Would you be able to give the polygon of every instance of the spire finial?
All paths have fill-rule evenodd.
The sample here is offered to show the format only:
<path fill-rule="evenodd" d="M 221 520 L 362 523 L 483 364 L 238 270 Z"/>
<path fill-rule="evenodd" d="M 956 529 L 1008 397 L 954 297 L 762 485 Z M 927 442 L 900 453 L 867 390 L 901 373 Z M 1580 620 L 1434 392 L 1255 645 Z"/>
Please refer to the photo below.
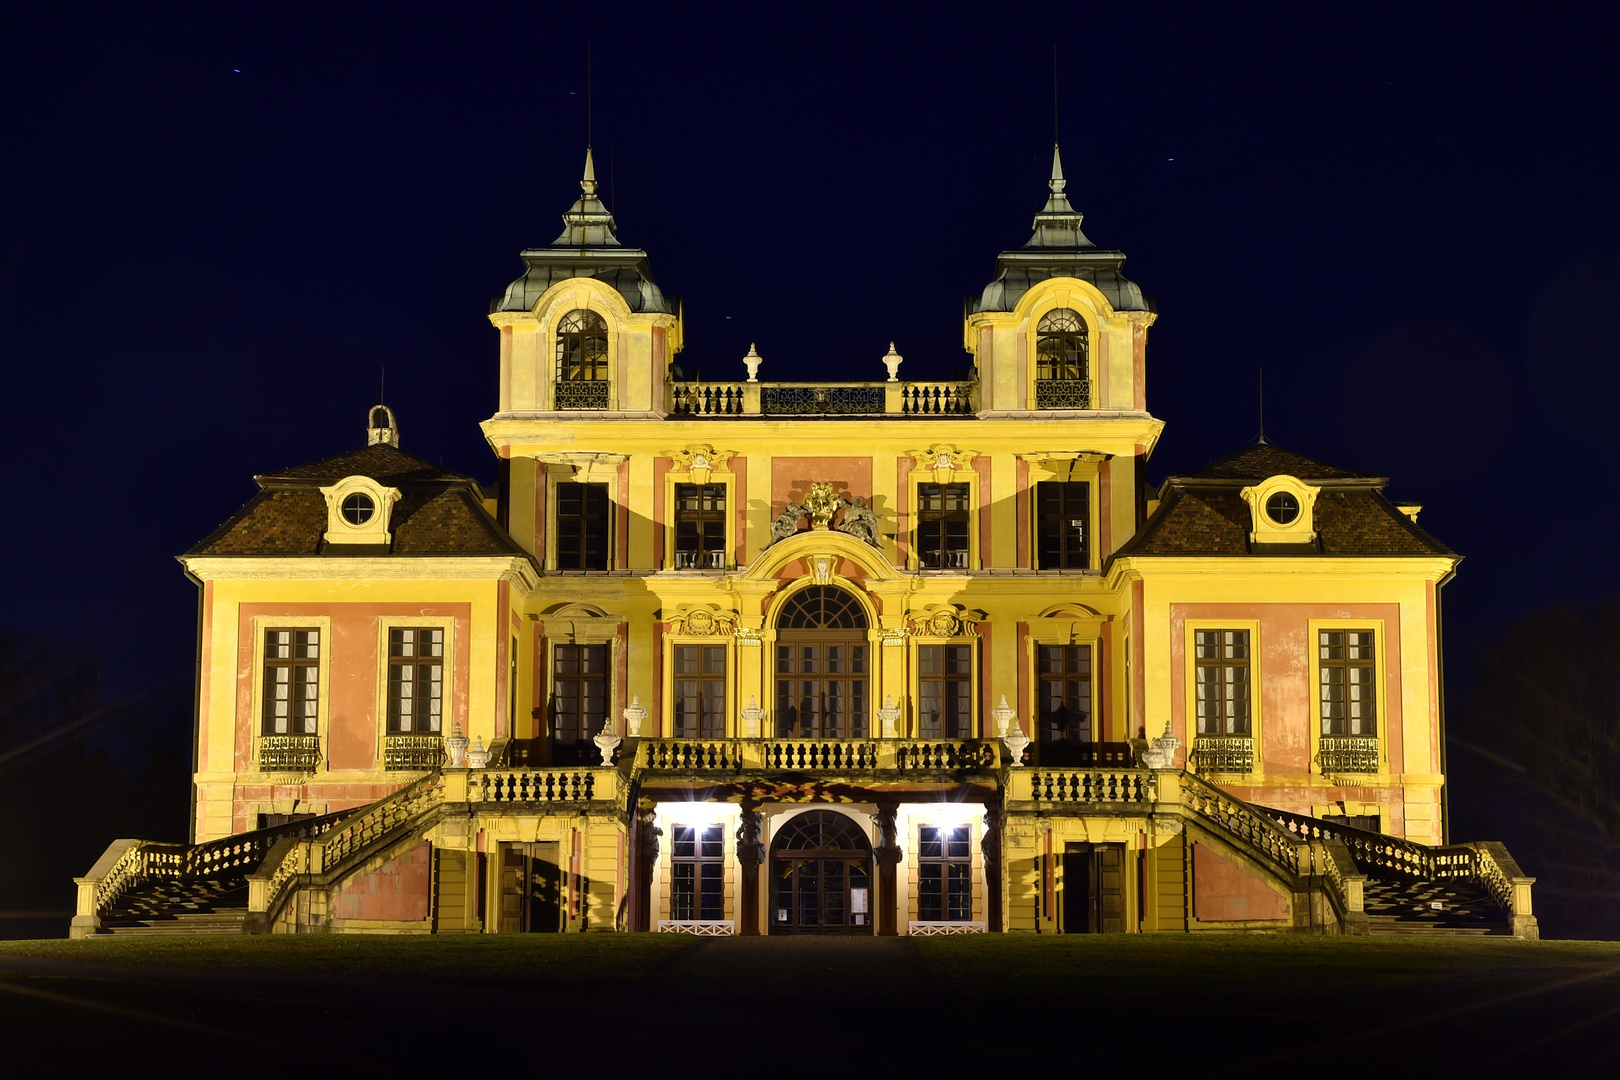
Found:
<path fill-rule="evenodd" d="M 1066 181 L 1063 175 L 1059 145 L 1055 141 L 1052 169 L 1052 176 L 1048 186 L 1057 195 L 1065 191 Z"/>
<path fill-rule="evenodd" d="M 581 188 L 588 195 L 595 194 L 598 186 L 595 175 L 593 157 L 591 148 L 587 146 L 583 176 L 581 182 Z"/>

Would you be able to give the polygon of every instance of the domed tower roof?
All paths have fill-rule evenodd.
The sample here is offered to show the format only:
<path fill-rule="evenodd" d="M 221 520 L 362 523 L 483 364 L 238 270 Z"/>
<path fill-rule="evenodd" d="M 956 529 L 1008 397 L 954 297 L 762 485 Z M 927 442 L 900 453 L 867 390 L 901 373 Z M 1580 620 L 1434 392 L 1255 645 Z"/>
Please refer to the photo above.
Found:
<path fill-rule="evenodd" d="M 1032 238 L 1021 248 L 1002 252 L 997 261 L 997 277 L 985 287 L 979 299 L 969 301 L 969 312 L 1010 310 L 1035 283 L 1054 277 L 1071 277 L 1090 282 L 1102 291 L 1116 310 L 1152 310 L 1138 286 L 1119 273 L 1125 257 L 1121 251 L 1098 249 L 1081 231 L 1082 214 L 1071 206 L 1066 194 L 1059 147 L 1055 143 L 1049 196 L 1046 204 L 1034 217 Z"/>
<path fill-rule="evenodd" d="M 549 246 L 524 249 L 521 254 L 527 272 L 509 285 L 504 294 L 492 301 L 491 312 L 529 311 L 551 284 L 574 277 L 592 277 L 607 283 L 622 295 L 632 311 L 672 313 L 674 306 L 653 281 L 645 250 L 622 246 L 616 235 L 616 222 L 599 197 L 591 149 L 587 148 L 580 197 L 562 216 L 565 228 Z"/>

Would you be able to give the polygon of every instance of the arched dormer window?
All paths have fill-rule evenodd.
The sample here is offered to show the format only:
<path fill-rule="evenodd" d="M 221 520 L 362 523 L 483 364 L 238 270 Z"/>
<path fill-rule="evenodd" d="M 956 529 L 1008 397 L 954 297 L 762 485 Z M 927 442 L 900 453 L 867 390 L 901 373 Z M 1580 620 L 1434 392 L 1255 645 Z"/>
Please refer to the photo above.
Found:
<path fill-rule="evenodd" d="M 1040 319 L 1037 328 L 1036 408 L 1090 409 L 1090 387 L 1087 325 L 1077 312 L 1066 308 L 1049 311 Z"/>
<path fill-rule="evenodd" d="M 590 408 L 603 409 L 608 407 L 609 372 L 606 323 L 598 313 L 583 309 L 570 312 L 559 320 L 556 335 L 557 362 L 556 407 L 560 409 Z"/>

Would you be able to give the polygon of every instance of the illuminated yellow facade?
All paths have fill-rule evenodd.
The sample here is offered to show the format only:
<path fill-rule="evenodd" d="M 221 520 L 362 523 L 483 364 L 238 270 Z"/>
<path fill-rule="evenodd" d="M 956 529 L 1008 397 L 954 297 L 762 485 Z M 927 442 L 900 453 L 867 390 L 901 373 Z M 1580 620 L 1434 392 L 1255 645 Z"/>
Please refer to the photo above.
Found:
<path fill-rule="evenodd" d="M 894 349 L 858 384 L 758 380 L 770 362 L 751 349 L 745 379 L 701 383 L 683 377 L 681 308 L 654 285 L 644 252 L 620 245 L 589 168 L 557 242 L 523 252 L 526 270 L 491 307 L 499 342 L 500 406 L 482 429 L 501 466 L 495 491 L 404 454 L 391 412 L 373 409 L 365 449 L 262 478 L 259 496 L 182 560 L 203 593 L 193 868 L 237 844 L 250 930 L 423 932 L 634 930 L 698 933 L 1148 932 L 1230 928 L 1358 933 L 1401 925 L 1535 934 L 1529 884 L 1500 845 L 1447 843 L 1438 600 L 1459 559 L 1381 493 L 1385 482 L 1259 444 L 1149 491 L 1143 469 L 1164 427 L 1146 405 L 1146 342 L 1156 314 L 1110 252 L 1083 236 L 1055 154 L 1051 195 L 1026 246 L 1005 252 L 962 327 L 972 370 L 956 381 L 901 381 Z M 156 845 L 116 847 L 81 884 L 80 934 L 118 926 L 121 901 L 168 874 Z"/>

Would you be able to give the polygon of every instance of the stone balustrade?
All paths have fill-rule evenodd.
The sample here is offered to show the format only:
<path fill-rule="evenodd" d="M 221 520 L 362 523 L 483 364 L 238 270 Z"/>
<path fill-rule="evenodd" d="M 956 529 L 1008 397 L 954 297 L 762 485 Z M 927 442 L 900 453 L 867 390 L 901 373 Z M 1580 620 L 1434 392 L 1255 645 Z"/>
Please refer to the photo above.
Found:
<path fill-rule="evenodd" d="M 927 416 L 972 415 L 977 411 L 976 383 L 963 381 L 860 382 L 844 383 L 772 382 L 670 382 L 667 389 L 672 417 L 893 415 L 898 416 Z"/>

